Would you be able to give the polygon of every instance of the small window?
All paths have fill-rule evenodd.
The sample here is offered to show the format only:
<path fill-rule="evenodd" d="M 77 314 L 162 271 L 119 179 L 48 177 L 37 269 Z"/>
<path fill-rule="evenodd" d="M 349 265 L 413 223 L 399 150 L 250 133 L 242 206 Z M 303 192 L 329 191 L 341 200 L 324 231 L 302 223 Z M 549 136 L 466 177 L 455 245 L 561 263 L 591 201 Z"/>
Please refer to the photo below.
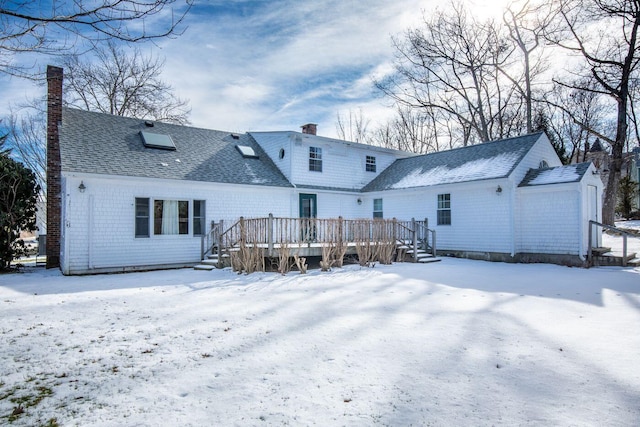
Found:
<path fill-rule="evenodd" d="M 309 152 L 309 171 L 322 172 L 322 148 L 316 147 L 310 147 Z"/>
<path fill-rule="evenodd" d="M 201 236 L 206 233 L 205 208 L 205 200 L 193 200 L 193 236 Z"/>
<path fill-rule="evenodd" d="M 542 160 L 541 162 L 540 160 L 539 167 L 541 169 L 548 168 L 549 166 L 546 160 Z"/>
<path fill-rule="evenodd" d="M 451 203 L 450 194 L 438 194 L 437 217 L 437 225 L 451 225 Z"/>
<path fill-rule="evenodd" d="M 184 235 L 188 234 L 189 210 L 188 201 L 166 200 L 154 200 L 154 235 Z"/>
<path fill-rule="evenodd" d="M 285 156 L 285 149 L 283 148 L 282 147 L 279 151 L 279 159 L 283 159 Z"/>
<path fill-rule="evenodd" d="M 383 199 L 379 198 L 381 199 L 374 199 L 373 202 L 373 218 L 383 218 Z"/>
<path fill-rule="evenodd" d="M 374 156 L 366 156 L 366 171 L 369 172 L 376 172 L 376 157 Z"/>
<path fill-rule="evenodd" d="M 149 198 L 135 198 L 135 237 L 137 238 L 150 237 L 149 230 Z"/>

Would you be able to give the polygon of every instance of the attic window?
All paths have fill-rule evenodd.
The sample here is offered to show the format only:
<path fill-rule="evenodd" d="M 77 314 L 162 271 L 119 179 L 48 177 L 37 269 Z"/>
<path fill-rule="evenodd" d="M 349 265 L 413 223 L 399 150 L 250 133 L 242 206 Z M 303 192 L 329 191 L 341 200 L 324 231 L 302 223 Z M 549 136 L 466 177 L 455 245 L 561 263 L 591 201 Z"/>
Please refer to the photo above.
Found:
<path fill-rule="evenodd" d="M 252 147 L 244 145 L 236 145 L 237 150 L 241 153 L 244 158 L 259 158 L 259 157 L 256 153 Z"/>
<path fill-rule="evenodd" d="M 539 164 L 539 169 L 541 169 L 548 168 L 549 166 L 546 160 L 541 160 Z"/>
<path fill-rule="evenodd" d="M 152 133 L 143 131 L 140 131 L 140 133 L 144 146 L 148 148 L 154 148 L 168 150 L 176 150 L 176 147 L 172 139 L 169 135 Z"/>

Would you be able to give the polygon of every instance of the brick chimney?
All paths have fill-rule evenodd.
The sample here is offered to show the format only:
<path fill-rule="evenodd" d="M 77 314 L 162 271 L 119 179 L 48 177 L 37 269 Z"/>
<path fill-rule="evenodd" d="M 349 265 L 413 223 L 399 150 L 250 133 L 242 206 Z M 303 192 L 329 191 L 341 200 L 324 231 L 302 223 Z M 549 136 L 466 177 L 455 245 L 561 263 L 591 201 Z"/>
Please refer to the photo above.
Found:
<path fill-rule="evenodd" d="M 309 123 L 302 126 L 302 133 L 306 134 L 315 135 L 316 135 L 317 129 L 317 124 Z"/>
<path fill-rule="evenodd" d="M 60 245 L 62 221 L 61 214 L 61 165 L 58 129 L 62 119 L 62 99 L 63 69 L 55 66 L 47 66 L 47 82 L 48 86 L 47 99 L 47 232 L 46 253 L 47 257 L 46 268 L 56 268 L 60 266 Z"/>

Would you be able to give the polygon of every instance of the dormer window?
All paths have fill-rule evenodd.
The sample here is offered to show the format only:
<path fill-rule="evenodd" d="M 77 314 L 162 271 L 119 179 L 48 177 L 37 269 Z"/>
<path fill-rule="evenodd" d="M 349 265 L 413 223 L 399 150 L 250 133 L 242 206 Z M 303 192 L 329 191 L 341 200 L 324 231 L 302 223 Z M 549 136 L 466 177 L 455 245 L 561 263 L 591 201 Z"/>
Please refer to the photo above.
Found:
<path fill-rule="evenodd" d="M 322 172 L 322 148 L 316 147 L 309 147 L 309 171 Z"/>

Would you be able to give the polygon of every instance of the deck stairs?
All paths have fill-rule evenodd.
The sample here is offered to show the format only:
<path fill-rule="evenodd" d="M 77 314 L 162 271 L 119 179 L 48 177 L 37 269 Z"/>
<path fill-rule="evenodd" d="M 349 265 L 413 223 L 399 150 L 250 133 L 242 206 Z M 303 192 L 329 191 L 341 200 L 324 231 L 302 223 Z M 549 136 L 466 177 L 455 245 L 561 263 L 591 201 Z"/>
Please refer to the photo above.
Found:
<path fill-rule="evenodd" d="M 608 247 L 592 248 L 593 258 L 593 266 L 623 266 L 624 264 L 623 254 L 621 252 L 615 251 Z M 628 253 L 626 257 L 626 267 L 640 267 L 640 259 L 636 253 Z"/>
<path fill-rule="evenodd" d="M 414 257 L 414 250 L 412 246 L 411 241 L 404 241 L 398 240 L 396 243 L 397 252 L 396 259 L 398 261 L 412 261 L 418 263 L 428 263 L 437 262 L 442 261 L 427 250 L 431 248 L 418 247 L 416 251 Z"/>
<path fill-rule="evenodd" d="M 199 270 L 214 270 L 220 266 L 225 264 L 225 262 L 229 257 L 228 253 L 219 254 L 219 253 L 215 247 L 213 253 L 208 255 L 198 264 L 194 266 L 194 269 Z M 223 259 L 223 263 L 219 263 L 221 258 Z"/>

